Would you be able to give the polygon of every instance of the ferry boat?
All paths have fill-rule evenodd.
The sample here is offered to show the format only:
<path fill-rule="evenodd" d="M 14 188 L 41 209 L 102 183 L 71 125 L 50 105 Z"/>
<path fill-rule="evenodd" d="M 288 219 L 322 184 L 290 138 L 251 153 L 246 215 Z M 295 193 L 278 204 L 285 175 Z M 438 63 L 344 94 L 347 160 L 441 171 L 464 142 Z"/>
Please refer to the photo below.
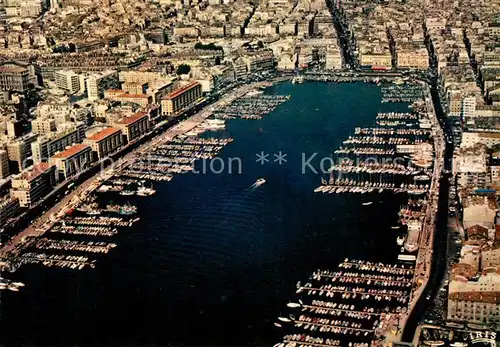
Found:
<path fill-rule="evenodd" d="M 419 246 L 419 240 L 420 234 L 422 227 L 422 223 L 416 220 L 412 220 L 408 222 L 408 235 L 406 240 L 404 244 L 404 247 L 407 252 L 412 253 L 418 250 Z"/>
<path fill-rule="evenodd" d="M 260 95 L 264 93 L 264 91 L 260 90 L 253 90 L 249 92 L 245 95 L 249 97 L 254 96 Z"/>
<path fill-rule="evenodd" d="M 196 130 L 192 130 L 187 132 L 183 135 L 190 136 L 198 136 L 201 132 Z"/>
<path fill-rule="evenodd" d="M 107 185 L 103 185 L 97 189 L 97 192 L 101 193 L 106 192 L 108 192 L 111 187 L 112 186 Z"/>
<path fill-rule="evenodd" d="M 374 203 L 370 201 L 371 202 L 365 202 L 361 204 L 364 206 L 368 206 Z"/>

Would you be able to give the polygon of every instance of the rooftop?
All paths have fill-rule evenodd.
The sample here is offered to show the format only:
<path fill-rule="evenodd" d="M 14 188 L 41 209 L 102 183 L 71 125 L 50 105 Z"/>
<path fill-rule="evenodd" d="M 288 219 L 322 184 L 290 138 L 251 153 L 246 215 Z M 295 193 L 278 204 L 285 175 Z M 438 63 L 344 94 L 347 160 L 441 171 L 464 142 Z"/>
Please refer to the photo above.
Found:
<path fill-rule="evenodd" d="M 88 138 L 88 140 L 93 141 L 100 141 L 108 137 L 121 131 L 120 129 L 111 127 L 102 130 L 94 134 Z"/>
<path fill-rule="evenodd" d="M 22 67 L 16 66 L 0 66 L 0 73 L 22 73 L 26 71 L 27 71 L 27 69 Z"/>
<path fill-rule="evenodd" d="M 449 294 L 449 299 L 453 300 L 466 301 L 478 302 L 487 303 L 500 304 L 500 292 L 458 292 Z"/>
<path fill-rule="evenodd" d="M 75 144 L 69 148 L 51 157 L 54 158 L 68 158 L 73 156 L 79 153 L 80 152 L 90 148 L 90 146 L 83 144 Z"/>
<path fill-rule="evenodd" d="M 194 86 L 200 85 L 199 82 L 194 81 L 187 85 L 176 90 L 168 95 L 166 98 L 169 99 L 176 97 L 190 89 L 196 87 Z"/>
<path fill-rule="evenodd" d="M 119 98 L 134 98 L 148 99 L 149 97 L 148 95 L 144 94 L 131 94 L 126 93 L 118 95 Z"/>
<path fill-rule="evenodd" d="M 19 174 L 17 178 L 26 180 L 31 181 L 33 180 L 45 172 L 53 166 L 48 163 L 42 163 L 44 162 L 34 165 L 30 170 L 26 170 Z"/>
<path fill-rule="evenodd" d="M 140 112 L 127 117 L 125 117 L 117 121 L 116 124 L 121 124 L 128 125 L 134 123 L 139 120 L 144 118 L 148 116 L 148 114 L 144 112 Z"/>

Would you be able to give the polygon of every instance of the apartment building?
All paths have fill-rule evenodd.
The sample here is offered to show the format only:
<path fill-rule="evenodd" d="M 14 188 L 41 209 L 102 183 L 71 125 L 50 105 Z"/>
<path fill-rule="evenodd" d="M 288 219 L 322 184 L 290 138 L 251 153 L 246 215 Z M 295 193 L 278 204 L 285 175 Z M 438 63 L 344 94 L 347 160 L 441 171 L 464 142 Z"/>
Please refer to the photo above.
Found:
<path fill-rule="evenodd" d="M 18 199 L 20 207 L 29 208 L 39 201 L 49 193 L 56 184 L 56 167 L 47 163 L 39 163 L 29 169 L 23 170 L 20 174 L 12 176 L 12 188 L 10 192 L 11 196 Z"/>
<path fill-rule="evenodd" d="M 5 225 L 5 223 L 7 223 L 9 219 L 13 218 L 19 214 L 20 207 L 18 198 L 13 198 L 9 196 L 10 197 L 0 198 L 0 225 Z"/>
<path fill-rule="evenodd" d="M 125 117 L 120 119 L 114 123 L 115 127 L 120 129 L 125 137 L 127 142 L 130 143 L 137 139 L 141 137 L 148 132 L 150 127 L 149 116 L 146 112 L 140 112 L 142 113 L 137 113 L 131 116 Z"/>
<path fill-rule="evenodd" d="M 36 134 L 44 135 L 45 134 L 49 134 L 57 130 L 56 123 L 57 122 L 53 119 L 48 119 L 38 118 L 40 119 L 36 119 L 31 122 L 32 128 L 32 132 Z"/>
<path fill-rule="evenodd" d="M 362 66 L 371 67 L 380 67 L 391 68 L 392 66 L 392 58 L 391 54 L 388 52 L 386 53 L 364 53 L 360 54 L 360 63 Z"/>
<path fill-rule="evenodd" d="M 406 51 L 397 51 L 397 67 L 400 68 L 416 69 L 421 70 L 427 70 L 429 67 L 429 59 L 428 52 L 426 48 L 421 48 L 423 49 L 418 49 Z"/>
<path fill-rule="evenodd" d="M 84 140 L 84 144 L 89 145 L 92 149 L 94 157 L 100 160 L 117 151 L 122 145 L 122 132 L 120 128 L 112 127 L 111 128 L 107 128 L 96 133 Z"/>
<path fill-rule="evenodd" d="M 58 179 L 64 180 L 69 178 L 87 169 L 91 165 L 92 159 L 92 150 L 90 146 L 83 144 L 76 144 L 59 153 L 52 156 L 49 160 L 49 164 L 55 165 L 57 169 Z"/>
<path fill-rule="evenodd" d="M 118 74 L 115 70 L 111 70 L 100 73 L 93 74 L 87 77 L 86 84 L 88 99 L 92 101 L 100 99 L 104 96 L 104 91 L 108 89 L 116 89 L 120 87 Z"/>
<path fill-rule="evenodd" d="M 482 324 L 491 323 L 497 324 L 500 323 L 500 292 L 474 291 L 476 292 L 460 292 L 450 293 L 448 297 L 448 306 L 447 319 L 452 320 L 465 321 L 471 323 L 478 323 Z"/>
<path fill-rule="evenodd" d="M 66 129 L 60 132 L 52 133 L 45 133 L 46 135 L 39 137 L 35 142 L 31 143 L 31 150 L 34 163 L 46 162 L 48 159 L 56 153 L 64 150 L 65 148 L 74 144 L 81 143 L 85 137 L 85 125 L 81 123 L 78 123 L 73 126 Z"/>
<path fill-rule="evenodd" d="M 1 150 L 0 148 L 0 179 L 3 179 L 9 176 L 10 175 L 9 164 L 8 154 L 6 150 Z"/>
<path fill-rule="evenodd" d="M 69 70 L 59 70 L 54 73 L 55 81 L 58 88 L 65 90 L 72 94 L 77 93 L 80 89 L 80 76 L 73 71 Z"/>
<path fill-rule="evenodd" d="M 183 110 L 193 105 L 202 95 L 202 88 L 200 82 L 192 82 L 187 85 L 169 94 L 161 103 L 162 111 L 162 115 L 170 115 L 179 114 Z"/>
<path fill-rule="evenodd" d="M 28 85 L 31 81 L 30 73 L 27 67 L 16 63 L 4 63 L 0 65 L 0 90 L 9 90 L 22 91 L 27 89 Z"/>

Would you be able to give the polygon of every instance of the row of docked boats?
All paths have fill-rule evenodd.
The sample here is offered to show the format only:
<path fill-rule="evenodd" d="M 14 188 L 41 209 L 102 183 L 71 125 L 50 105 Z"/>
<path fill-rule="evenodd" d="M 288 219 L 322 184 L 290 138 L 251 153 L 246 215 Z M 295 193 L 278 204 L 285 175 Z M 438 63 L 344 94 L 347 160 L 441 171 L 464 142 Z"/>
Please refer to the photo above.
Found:
<path fill-rule="evenodd" d="M 281 316 L 275 324 L 276 327 L 286 329 L 283 341 L 275 346 L 287 346 L 294 341 L 302 341 L 310 344 L 315 338 L 313 345 L 324 346 L 328 345 L 337 346 L 369 346 L 371 342 L 393 328 L 392 324 L 396 324 L 398 318 L 406 311 L 409 300 L 413 275 L 413 267 L 401 264 L 393 264 L 373 263 L 361 260 L 355 260 L 345 259 L 336 270 L 318 270 L 312 273 L 307 284 L 297 283 L 297 301 L 288 303 L 287 308 L 290 313 Z"/>
<path fill-rule="evenodd" d="M 55 233 L 65 234 L 72 235 L 81 235 L 99 237 L 110 237 L 115 235 L 118 233 L 118 229 L 114 227 L 100 226 L 76 225 L 66 225 L 58 224 L 51 228 L 48 232 Z"/>
<path fill-rule="evenodd" d="M 324 184 L 314 189 L 314 193 L 326 193 L 330 194 L 351 193 L 362 193 L 360 194 L 379 192 L 377 193 L 382 193 L 385 191 L 390 191 L 394 193 L 401 193 L 405 192 L 417 195 L 423 194 L 429 189 L 428 185 L 406 184 L 402 184 L 397 188 L 394 183 L 379 183 L 366 181 L 364 182 L 358 182 L 354 180 L 341 179 L 332 184 Z"/>
<path fill-rule="evenodd" d="M 214 116 L 219 119 L 232 119 L 236 118 L 249 119 L 253 119 L 257 120 L 262 118 L 265 115 L 270 113 L 278 106 L 290 98 L 290 96 L 274 95 L 267 95 L 259 93 L 260 94 L 252 94 L 236 99 L 230 104 L 213 111 Z"/>
<path fill-rule="evenodd" d="M 416 114 L 404 112 L 381 112 L 377 114 L 376 119 L 379 120 L 383 120 L 381 119 L 388 120 L 418 120 L 418 115 Z"/>
<path fill-rule="evenodd" d="M 115 243 L 111 243 L 99 241 L 86 241 L 64 240 L 60 240 L 45 238 L 40 238 L 35 242 L 33 247 L 37 249 L 44 250 L 55 250 L 74 251 L 91 253 L 95 253 L 106 254 L 112 249 L 117 246 Z"/>
<path fill-rule="evenodd" d="M 355 135 L 368 136 L 388 135 L 392 136 L 397 135 L 423 136 L 427 135 L 427 130 L 421 129 L 415 129 L 397 128 L 383 127 L 379 128 L 375 127 L 365 128 L 355 127 Z"/>
<path fill-rule="evenodd" d="M 125 168 L 121 170 L 119 174 L 123 177 L 134 178 L 143 178 L 153 180 L 165 180 L 170 181 L 175 174 L 181 174 L 194 171 L 196 161 L 205 161 L 210 160 L 216 156 L 224 147 L 232 142 L 233 138 L 225 138 L 221 139 L 215 138 L 204 138 L 182 137 L 179 136 L 166 143 L 158 143 L 142 156 L 138 156 Z"/>
<path fill-rule="evenodd" d="M 356 135 L 355 137 L 351 136 L 346 140 L 342 141 L 344 145 L 350 144 L 357 145 L 388 145 L 386 144 L 393 145 L 406 145 L 412 143 L 419 143 L 423 141 L 418 139 L 412 142 L 410 139 L 398 137 L 391 137 L 387 138 L 378 136 L 364 136 Z"/>
<path fill-rule="evenodd" d="M 421 84 L 409 83 L 403 83 L 401 84 L 397 84 L 383 85 L 381 89 L 382 95 L 382 103 L 412 103 L 416 101 L 421 100 L 423 93 L 423 87 Z"/>
<path fill-rule="evenodd" d="M 100 208 L 95 194 L 81 201 L 79 205 L 70 210 L 50 227 L 45 237 L 32 239 L 28 242 L 26 247 L 17 259 L 14 265 L 14 270 L 25 264 L 35 264 L 44 266 L 79 270 L 95 267 L 96 259 L 91 259 L 89 255 L 96 256 L 106 254 L 116 247 L 116 243 L 104 241 L 98 238 L 115 236 L 123 228 L 130 227 L 141 219 L 137 217 L 133 219 L 132 215 L 137 214 L 137 207 L 129 203 L 122 205 L 110 203 L 104 208 Z M 118 180 L 117 185 L 129 184 L 129 181 Z M 124 190 L 112 189 L 106 189 L 106 191 L 118 192 Z"/>
<path fill-rule="evenodd" d="M 87 267 L 94 268 L 95 266 L 95 261 L 90 261 L 87 256 L 81 256 L 61 254 L 53 254 L 41 253 L 29 252 L 25 252 L 20 255 L 18 261 L 19 265 L 30 264 L 40 264 L 47 267 L 67 268 L 68 269 L 81 270 Z"/>
<path fill-rule="evenodd" d="M 411 194 L 424 194 L 429 188 L 431 178 L 430 175 L 433 157 L 430 134 L 432 130 L 420 127 L 421 121 L 429 117 L 427 112 L 420 112 L 416 103 L 413 113 L 395 112 L 378 113 L 376 121 L 402 121 L 405 125 L 388 125 L 376 127 L 356 128 L 355 135 L 348 138 L 339 149 L 334 151 L 338 163 L 330 168 L 330 178 L 328 183 L 322 178 L 322 186 L 318 187 L 313 191 L 332 194 L 337 193 L 366 193 L 381 192 L 388 190 L 397 193 L 407 192 Z M 408 125 L 416 126 L 409 130 Z"/>
<path fill-rule="evenodd" d="M 347 163 L 343 163 L 339 165 L 334 165 L 328 170 L 329 172 L 336 171 L 346 173 L 357 173 L 380 174 L 388 174 L 411 175 L 415 175 L 421 173 L 421 170 L 405 166 L 401 164 L 390 163 L 386 164 L 372 163 L 369 162 L 365 163 L 363 162 L 357 165 L 353 165 L 352 160 Z M 415 180 L 430 179 L 427 175 L 419 175 L 415 177 Z"/>

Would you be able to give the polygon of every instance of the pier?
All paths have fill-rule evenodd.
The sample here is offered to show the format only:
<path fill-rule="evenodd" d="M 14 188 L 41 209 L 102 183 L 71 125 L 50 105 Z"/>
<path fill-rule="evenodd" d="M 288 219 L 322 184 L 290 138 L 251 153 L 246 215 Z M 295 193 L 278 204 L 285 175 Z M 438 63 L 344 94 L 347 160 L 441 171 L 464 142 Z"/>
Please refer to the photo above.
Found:
<path fill-rule="evenodd" d="M 90 217 L 78 217 L 74 220 L 65 220 L 67 211 L 75 210 L 90 199 L 103 184 L 109 180 L 123 179 L 170 181 L 173 177 L 170 173 L 154 172 L 144 173 L 144 167 L 138 159 L 145 153 L 151 153 L 158 145 L 167 143 L 173 140 L 179 141 L 178 137 L 199 126 L 208 118 L 213 116 L 214 110 L 224 107 L 258 88 L 272 85 L 275 81 L 264 81 L 242 86 L 228 93 L 208 107 L 191 115 L 185 120 L 187 114 L 180 116 L 181 122 L 172 122 L 172 125 L 164 123 L 160 124 L 144 137 L 132 143 L 117 154 L 116 157 L 122 156 L 109 168 L 101 172 L 96 171 L 102 163 L 96 163 L 93 175 L 89 176 L 91 170 L 80 177 L 84 178 L 71 191 L 67 191 L 65 196 L 24 230 L 15 236 L 0 248 L 0 257 L 4 268 L 13 271 L 23 263 L 34 263 L 37 257 L 26 257 L 25 250 L 31 247 L 35 239 L 49 232 L 80 236 L 102 236 L 111 237 L 119 231 L 116 227 L 130 227 L 134 222 L 123 222 L 111 227 L 101 220 Z M 174 168 L 175 173 L 187 172 L 187 166 Z M 288 77 L 278 77 L 276 81 L 288 80 Z M 120 178 L 115 175 L 123 170 L 124 174 Z M 154 136 L 159 130 L 166 130 L 161 134 Z M 25 260 L 21 262 L 21 256 L 24 252 Z M 192 139 L 185 139 L 187 143 L 191 144 Z M 138 169 L 134 169 L 133 163 L 138 164 Z M 157 166 L 158 169 L 163 170 L 164 166 Z M 65 182 L 64 187 L 68 186 L 69 182 Z M 174 164 L 188 164 L 184 162 Z M 49 258 L 48 263 L 53 263 Z M 85 220 L 81 218 L 93 218 Z M 64 220 L 64 224 L 60 223 Z"/>
<path fill-rule="evenodd" d="M 430 271 L 431 250 L 437 197 L 437 180 L 440 176 L 443 144 L 443 138 L 425 84 L 420 84 L 410 87 L 406 85 L 382 86 L 384 102 L 413 102 L 410 112 L 391 112 L 379 113 L 374 120 L 376 127 L 356 127 L 354 135 L 343 141 L 342 146 L 334 152 L 328 178 L 321 178 L 321 185 L 315 189 L 315 193 L 330 194 L 349 193 L 374 194 L 386 191 L 408 194 L 408 203 L 398 211 L 399 225 L 395 226 L 398 245 L 404 246 L 400 257 L 411 259 L 409 254 L 418 251 L 414 265 L 407 267 L 398 263 L 389 265 L 347 260 L 340 264 L 337 271 L 325 270 L 313 273 L 309 282 L 303 285 L 298 284 L 296 293 L 299 297 L 299 304 L 289 304 L 289 308 L 298 307 L 303 313 L 298 319 L 291 313 L 288 318 L 279 317 L 281 322 L 290 322 L 294 328 L 292 334 L 286 334 L 279 346 L 287 346 L 291 343 L 320 346 L 337 345 L 382 346 L 395 341 L 400 341 L 409 315 L 421 295 Z M 352 318 L 335 321 L 325 320 L 324 315 L 335 315 Z M 367 317 L 378 317 L 371 327 L 359 322 Z M 302 329 L 314 331 L 312 335 L 297 331 Z M 408 225 L 408 235 L 401 234 Z"/>
<path fill-rule="evenodd" d="M 346 259 L 339 265 L 337 270 L 316 270 L 304 285 L 298 283 L 296 292 L 298 303 L 288 303 L 291 313 L 286 317 L 279 317 L 277 324 L 287 331 L 283 338 L 283 342 L 274 346 L 288 346 L 289 341 L 295 341 L 299 344 L 303 341 L 308 341 L 317 346 L 370 346 L 372 341 L 380 339 L 388 331 L 395 327 L 399 319 L 406 311 L 410 297 L 412 280 L 414 272 L 412 268 L 403 265 L 393 264 L 372 263 L 364 261 Z M 299 317 L 294 314 L 295 310 L 300 311 Z"/>

